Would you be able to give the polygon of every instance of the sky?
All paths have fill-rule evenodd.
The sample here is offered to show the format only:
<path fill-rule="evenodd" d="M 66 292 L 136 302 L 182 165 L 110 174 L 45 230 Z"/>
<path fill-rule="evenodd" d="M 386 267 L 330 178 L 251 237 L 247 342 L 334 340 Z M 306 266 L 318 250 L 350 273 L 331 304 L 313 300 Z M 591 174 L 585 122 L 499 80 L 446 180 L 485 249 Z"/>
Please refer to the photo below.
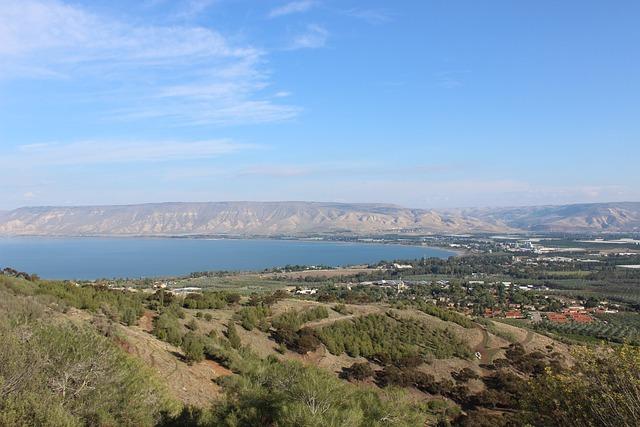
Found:
<path fill-rule="evenodd" d="M 523 1 L 501 0 L 293 0 L 0 0 L 0 210 L 23 206 L 121 204 L 173 201 L 290 200 L 391 203 L 418 208 L 531 205 L 640 200 L 640 1 L 550 0 Z"/>

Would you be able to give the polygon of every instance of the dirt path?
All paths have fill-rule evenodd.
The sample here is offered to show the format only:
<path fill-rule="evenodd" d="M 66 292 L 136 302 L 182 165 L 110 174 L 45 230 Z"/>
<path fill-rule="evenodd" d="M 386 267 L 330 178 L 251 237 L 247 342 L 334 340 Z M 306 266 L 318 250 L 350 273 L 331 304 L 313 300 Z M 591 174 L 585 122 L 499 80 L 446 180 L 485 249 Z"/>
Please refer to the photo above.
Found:
<path fill-rule="evenodd" d="M 151 310 L 146 310 L 140 319 L 139 318 L 138 326 L 143 330 L 150 333 L 153 331 L 153 322 L 156 316 L 155 312 L 149 311 Z"/>
<path fill-rule="evenodd" d="M 307 323 L 303 326 L 313 328 L 329 325 L 338 321 L 346 320 L 355 318 L 361 316 L 361 314 L 352 314 L 339 317 L 329 318 L 322 319 L 317 321 Z"/>
<path fill-rule="evenodd" d="M 525 338 L 521 343 L 523 346 L 529 344 L 533 339 L 535 335 L 533 331 L 529 330 L 528 330 Z"/>
<path fill-rule="evenodd" d="M 492 363 L 495 356 L 500 350 L 500 347 L 491 347 L 490 344 L 491 337 L 488 331 L 484 327 L 478 326 L 477 328 L 482 331 L 482 342 L 474 348 L 474 352 L 479 352 L 481 355 L 480 363 Z"/>

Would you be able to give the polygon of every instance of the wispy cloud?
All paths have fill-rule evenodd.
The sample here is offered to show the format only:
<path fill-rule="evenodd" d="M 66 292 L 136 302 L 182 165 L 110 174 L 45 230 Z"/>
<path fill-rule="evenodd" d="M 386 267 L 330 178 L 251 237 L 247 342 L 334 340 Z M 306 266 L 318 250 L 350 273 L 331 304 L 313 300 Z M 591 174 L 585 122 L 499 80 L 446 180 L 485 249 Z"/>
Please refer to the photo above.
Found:
<path fill-rule="evenodd" d="M 213 158 L 253 148 L 253 145 L 235 143 L 229 140 L 215 140 L 184 142 L 178 141 L 85 141 L 69 143 L 53 143 L 33 144 L 20 146 L 15 152 L 5 153 L 3 157 L 7 164 L 19 164 L 31 166 L 49 165 L 53 166 L 68 165 L 80 165 L 122 163 L 161 162 L 184 160 Z"/>
<path fill-rule="evenodd" d="M 295 177 L 307 175 L 313 173 L 313 170 L 305 166 L 293 165 L 258 165 L 243 169 L 237 172 L 236 175 L 241 176 L 256 176 L 279 177 Z"/>
<path fill-rule="evenodd" d="M 289 47 L 290 50 L 303 49 L 311 49 L 324 47 L 329 36 L 329 32 L 324 27 L 314 24 L 307 25 L 307 27 L 305 32 L 294 37 L 293 41 Z"/>
<path fill-rule="evenodd" d="M 252 46 L 233 44 L 221 34 L 211 29 L 197 26 L 148 26 L 119 21 L 55 0 L 6 0 L 0 3 L 0 78 L 10 79 L 21 78 L 82 80 L 84 84 L 107 85 L 126 89 L 123 96 L 110 99 L 116 114 L 134 118 L 161 116 L 174 123 L 237 124 L 284 120 L 296 116 L 299 108 L 275 103 L 273 98 L 261 92 L 270 83 L 269 76 L 263 69 L 265 52 Z M 209 6 L 210 1 L 203 0 L 189 2 L 199 11 Z M 155 98 L 153 115 L 148 110 L 149 100 Z M 190 81 L 189 86 L 176 85 L 180 81 Z"/>
<path fill-rule="evenodd" d="M 362 20 L 370 24 L 376 25 L 386 23 L 392 21 L 392 15 L 389 11 L 382 9 L 359 9 L 355 8 L 342 11 L 343 14 L 349 16 Z"/>
<path fill-rule="evenodd" d="M 274 18 L 292 14 L 305 12 L 317 5 L 318 1 L 308 0 L 301 0 L 287 3 L 281 6 L 271 10 L 268 15 L 269 18 Z"/>
<path fill-rule="evenodd" d="M 200 14 L 205 11 L 214 4 L 216 0 L 188 0 L 185 7 L 178 15 L 178 17 L 183 18 L 191 18 Z"/>
<path fill-rule="evenodd" d="M 464 82 L 463 77 L 471 71 L 465 70 L 461 71 L 444 71 L 436 73 L 437 85 L 443 88 L 448 89 L 454 89 L 463 86 Z"/>

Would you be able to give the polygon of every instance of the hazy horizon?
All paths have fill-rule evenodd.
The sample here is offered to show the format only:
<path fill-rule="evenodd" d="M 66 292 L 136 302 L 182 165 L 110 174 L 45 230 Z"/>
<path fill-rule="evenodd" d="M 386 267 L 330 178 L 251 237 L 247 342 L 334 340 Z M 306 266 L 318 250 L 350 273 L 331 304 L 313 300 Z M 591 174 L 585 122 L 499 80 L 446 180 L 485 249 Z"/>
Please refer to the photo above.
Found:
<path fill-rule="evenodd" d="M 71 204 L 49 205 L 25 205 L 7 209 L 0 209 L 6 212 L 19 209 L 42 208 L 74 208 L 112 206 L 128 206 L 151 205 L 176 204 L 197 204 L 238 203 L 270 203 L 274 204 L 283 203 L 323 204 L 360 205 L 386 205 L 409 209 L 434 210 L 446 211 L 447 210 L 472 209 L 528 208 L 548 206 L 593 205 L 601 204 L 605 205 L 610 204 L 633 204 L 640 203 L 640 201 L 627 200 L 596 202 L 581 202 L 562 204 L 519 205 L 454 206 L 450 207 L 425 207 L 409 206 L 392 203 L 367 201 L 361 202 L 326 201 L 316 200 L 205 200 L 201 201 L 189 200 L 183 201 L 166 201 L 150 202 L 111 204 Z"/>

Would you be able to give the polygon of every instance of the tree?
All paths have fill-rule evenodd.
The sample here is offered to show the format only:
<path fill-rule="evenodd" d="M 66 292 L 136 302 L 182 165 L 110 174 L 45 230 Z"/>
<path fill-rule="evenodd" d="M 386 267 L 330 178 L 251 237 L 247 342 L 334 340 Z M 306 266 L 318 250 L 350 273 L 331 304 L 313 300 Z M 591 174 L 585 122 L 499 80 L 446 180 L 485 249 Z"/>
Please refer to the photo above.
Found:
<path fill-rule="evenodd" d="M 275 425 L 280 426 L 395 426 L 399 427 L 425 425 L 425 414 L 420 406 L 409 403 L 403 395 L 394 391 L 379 392 L 354 386 L 339 380 L 330 374 L 319 369 L 292 362 L 280 362 L 271 358 L 264 361 L 257 361 L 254 368 L 239 376 L 226 377 L 223 383 L 226 399 L 220 400 L 213 409 L 213 418 L 210 425 L 231 426 Z"/>
<path fill-rule="evenodd" d="M 640 425 L 640 348 L 626 345 L 609 349 L 582 348 L 574 351 L 575 365 L 568 371 L 561 373 L 553 373 L 550 369 L 531 383 L 531 390 L 527 395 L 526 408 L 533 423 L 543 425 L 586 426 L 598 426 L 611 427 Z"/>
<path fill-rule="evenodd" d="M 182 349 L 188 362 L 198 362 L 204 360 L 204 352 L 205 348 L 203 338 L 193 332 L 188 332 L 183 338 L 181 346 Z"/>
<path fill-rule="evenodd" d="M 154 327 L 153 332 L 158 338 L 175 346 L 180 346 L 182 339 L 182 333 L 181 326 L 175 316 L 169 312 L 163 313 L 154 320 Z"/>
<path fill-rule="evenodd" d="M 301 354 L 305 354 L 316 350 L 320 346 L 321 342 L 314 333 L 313 329 L 306 328 L 302 328 L 297 334 L 294 345 L 297 352 Z"/>
<path fill-rule="evenodd" d="M 194 331 L 198 329 L 198 325 L 195 319 L 193 317 L 186 325 L 186 327 L 192 331 Z"/>
<path fill-rule="evenodd" d="M 241 340 L 238 334 L 235 325 L 234 321 L 230 321 L 227 327 L 227 329 L 226 334 L 230 344 L 233 348 L 238 349 L 241 347 Z"/>
<path fill-rule="evenodd" d="M 365 362 L 355 362 L 349 368 L 345 368 L 345 377 L 350 380 L 356 380 L 360 381 L 364 380 L 373 376 L 374 372 L 369 363 Z"/>
<path fill-rule="evenodd" d="M 228 304 L 236 304 L 240 302 L 241 298 L 242 297 L 238 294 L 234 293 L 232 294 L 228 294 L 225 299 Z"/>

